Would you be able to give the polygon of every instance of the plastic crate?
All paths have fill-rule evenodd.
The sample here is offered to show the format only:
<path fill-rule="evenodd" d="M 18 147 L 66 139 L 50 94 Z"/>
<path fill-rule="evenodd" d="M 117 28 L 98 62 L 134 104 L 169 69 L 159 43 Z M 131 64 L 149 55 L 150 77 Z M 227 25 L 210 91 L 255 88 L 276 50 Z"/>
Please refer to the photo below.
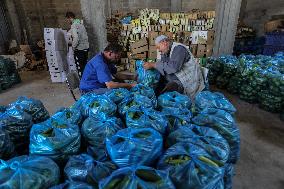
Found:
<path fill-rule="evenodd" d="M 266 55 L 271 56 L 278 52 L 283 51 L 284 51 L 284 46 L 273 46 L 265 45 L 264 47 L 263 54 Z"/>
<path fill-rule="evenodd" d="M 274 32 L 272 33 L 267 33 L 265 37 L 266 39 L 266 43 L 264 44 L 271 46 L 284 46 L 284 32 Z"/>

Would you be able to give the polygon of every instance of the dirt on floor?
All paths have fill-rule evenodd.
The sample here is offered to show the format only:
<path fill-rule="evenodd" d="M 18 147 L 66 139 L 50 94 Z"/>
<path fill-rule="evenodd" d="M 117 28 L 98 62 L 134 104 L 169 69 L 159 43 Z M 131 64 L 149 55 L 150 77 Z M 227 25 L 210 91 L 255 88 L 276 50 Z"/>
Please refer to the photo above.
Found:
<path fill-rule="evenodd" d="M 234 178 L 234 189 L 284 189 L 284 122 L 281 121 L 278 114 L 273 114 L 260 109 L 256 104 L 250 104 L 241 100 L 236 96 L 227 93 L 222 90 L 226 97 L 230 99 L 237 109 L 236 118 L 240 129 L 241 137 L 241 156 L 239 161 L 236 166 L 236 174 Z M 48 72 L 26 72 L 21 74 L 23 82 L 6 91 L 0 93 L 0 105 L 5 105 L 17 99 L 18 96 L 25 96 L 40 99 L 51 114 L 61 107 L 67 107 L 73 104 L 74 101 L 68 89 L 66 84 L 59 84 L 51 83 Z M 75 95 L 79 96 L 78 90 Z"/>

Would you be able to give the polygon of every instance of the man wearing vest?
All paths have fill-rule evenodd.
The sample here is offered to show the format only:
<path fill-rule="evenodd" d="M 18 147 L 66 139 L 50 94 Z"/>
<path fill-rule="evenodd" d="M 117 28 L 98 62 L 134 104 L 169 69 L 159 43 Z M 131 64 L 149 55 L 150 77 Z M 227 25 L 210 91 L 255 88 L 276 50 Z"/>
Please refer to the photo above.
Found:
<path fill-rule="evenodd" d="M 166 92 L 175 91 L 186 94 L 193 99 L 197 94 L 205 88 L 204 79 L 200 65 L 196 62 L 193 56 L 189 50 L 185 45 L 178 43 L 173 42 L 166 36 L 162 35 L 156 38 L 155 43 L 157 48 L 161 53 L 161 60 L 155 63 L 146 62 L 144 65 L 144 69 L 155 69 L 159 71 L 163 77 L 163 81 L 161 84 L 161 88 L 158 89 L 158 94 Z"/>

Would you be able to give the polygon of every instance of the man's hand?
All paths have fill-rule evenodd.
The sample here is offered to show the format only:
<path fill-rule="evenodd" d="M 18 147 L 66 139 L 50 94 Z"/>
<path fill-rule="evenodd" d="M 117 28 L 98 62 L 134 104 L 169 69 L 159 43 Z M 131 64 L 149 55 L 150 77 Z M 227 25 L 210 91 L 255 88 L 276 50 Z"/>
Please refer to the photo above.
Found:
<path fill-rule="evenodd" d="M 137 85 L 137 84 L 138 83 L 134 83 L 130 84 L 132 89 L 134 87 Z"/>
<path fill-rule="evenodd" d="M 149 62 L 145 62 L 143 65 L 144 69 L 148 70 L 151 69 L 155 68 L 156 64 L 156 63 Z"/>

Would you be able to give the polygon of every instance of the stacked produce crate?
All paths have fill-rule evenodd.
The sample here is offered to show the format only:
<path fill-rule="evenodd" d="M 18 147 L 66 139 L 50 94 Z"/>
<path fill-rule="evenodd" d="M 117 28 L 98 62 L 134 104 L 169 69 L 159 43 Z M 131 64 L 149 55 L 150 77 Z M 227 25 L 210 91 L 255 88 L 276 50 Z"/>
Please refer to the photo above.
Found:
<path fill-rule="evenodd" d="M 212 55 L 213 49 L 214 33 L 213 28 L 215 17 L 215 11 L 193 11 L 186 13 L 161 13 L 159 9 L 143 9 L 138 11 L 138 14 L 116 12 L 107 20 L 108 41 L 114 41 L 118 40 L 124 48 L 125 53 L 123 58 L 128 58 L 128 61 L 123 61 L 129 63 L 124 67 L 131 71 L 134 71 L 135 65 L 134 63 L 136 59 L 156 59 L 160 57 L 155 47 L 155 38 L 159 35 L 165 35 L 174 41 L 184 44 L 190 48 L 194 56 L 198 58 L 208 57 Z"/>
<path fill-rule="evenodd" d="M 52 82 L 65 82 L 66 78 L 66 75 L 68 71 L 67 50 L 67 32 L 61 29 L 57 28 L 45 28 L 44 31 L 45 47 L 47 60 Z"/>
<path fill-rule="evenodd" d="M 266 55 L 272 55 L 280 51 L 284 51 L 284 32 L 270 32 L 265 35 L 265 43 L 264 50 L 263 54 Z"/>

